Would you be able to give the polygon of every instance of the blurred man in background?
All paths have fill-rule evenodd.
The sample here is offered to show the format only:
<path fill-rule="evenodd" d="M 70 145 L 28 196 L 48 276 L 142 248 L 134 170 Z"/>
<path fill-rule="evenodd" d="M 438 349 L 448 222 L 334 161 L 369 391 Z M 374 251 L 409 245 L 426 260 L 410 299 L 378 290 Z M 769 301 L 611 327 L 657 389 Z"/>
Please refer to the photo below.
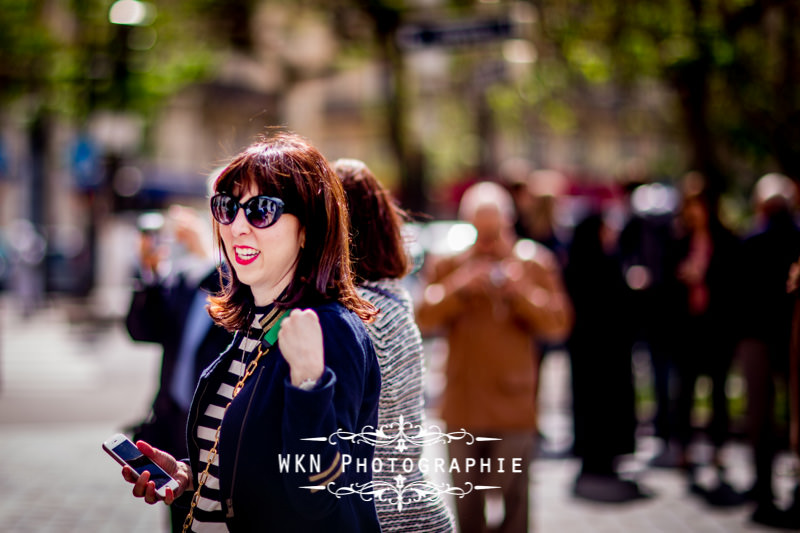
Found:
<path fill-rule="evenodd" d="M 796 196 L 795 184 L 787 176 L 771 173 L 760 178 L 754 187 L 752 198 L 757 219 L 756 229 L 744 240 L 740 279 L 741 297 L 739 330 L 743 337 L 737 349 L 747 386 L 747 433 L 753 447 L 756 479 L 751 494 L 757 505 L 752 517 L 754 522 L 779 527 L 800 527 L 800 520 L 794 516 L 794 525 L 787 522 L 791 517 L 778 511 L 772 486 L 774 457 L 785 441 L 785 434 L 777 430 L 780 425 L 775 417 L 776 380 L 786 385 L 789 375 L 789 343 L 794 296 L 787 293 L 785 283 L 792 264 L 800 254 L 800 232 L 793 218 Z"/>
<path fill-rule="evenodd" d="M 504 188 L 492 182 L 481 182 L 470 187 L 462 196 L 458 217 L 474 225 L 477 231 L 477 241 L 462 254 L 433 262 L 423 300 L 418 310 L 417 320 L 424 333 L 441 332 L 448 339 L 449 351 L 446 372 L 447 383 L 443 394 L 442 417 L 451 430 L 464 429 L 476 436 L 494 437 L 498 439 L 471 443 L 461 438 L 449 443 L 450 458 L 463 466 L 469 458 L 476 461 L 520 458 L 523 469 L 516 474 L 510 468 L 470 469 L 461 468 L 451 472 L 456 486 L 483 485 L 499 486 L 504 501 L 505 515 L 499 532 L 523 532 L 528 530 L 528 471 L 536 429 L 536 340 L 561 341 L 567 334 L 571 324 L 571 308 L 554 254 L 532 240 L 517 240 L 514 231 L 515 215 L 512 198 Z M 485 491 L 474 491 L 455 501 L 461 533 L 486 531 Z"/>

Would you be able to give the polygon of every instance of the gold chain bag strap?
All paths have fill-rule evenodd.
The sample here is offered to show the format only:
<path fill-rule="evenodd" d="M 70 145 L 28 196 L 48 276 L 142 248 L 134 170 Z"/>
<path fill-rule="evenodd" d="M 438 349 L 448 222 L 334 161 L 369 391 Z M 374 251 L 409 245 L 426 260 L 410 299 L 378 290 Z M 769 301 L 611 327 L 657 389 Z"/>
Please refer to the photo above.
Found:
<path fill-rule="evenodd" d="M 256 357 L 250 362 L 241 378 L 233 389 L 231 401 L 225 407 L 220 424 L 215 433 L 214 443 L 209 452 L 205 469 L 198 475 L 198 486 L 194 493 L 188 514 L 184 522 L 182 531 L 185 533 L 189 530 L 193 521 L 193 514 L 199 500 L 201 488 L 206 484 L 209 476 L 209 469 L 217 456 L 220 434 L 225 414 L 233 401 L 242 389 L 247 379 L 254 373 L 261 358 L 268 353 L 277 340 L 277 336 L 282 322 L 289 312 L 285 311 L 273 318 L 264 339 L 268 342 L 268 347 L 264 349 L 263 344 L 259 343 Z"/>

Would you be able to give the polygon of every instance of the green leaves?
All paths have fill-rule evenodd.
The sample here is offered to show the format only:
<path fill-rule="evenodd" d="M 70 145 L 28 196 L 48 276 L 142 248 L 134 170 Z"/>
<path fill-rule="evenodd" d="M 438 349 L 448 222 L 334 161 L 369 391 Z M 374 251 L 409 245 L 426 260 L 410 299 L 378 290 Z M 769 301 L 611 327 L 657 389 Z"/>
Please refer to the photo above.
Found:
<path fill-rule="evenodd" d="M 800 114 L 800 84 L 790 82 L 798 78 L 790 59 L 800 57 L 800 15 L 795 3 L 764 0 L 631 0 L 623 3 L 611 0 L 544 0 L 537 2 L 545 43 L 537 69 L 556 63 L 566 70 L 571 91 L 577 91 L 581 84 L 587 87 L 639 87 L 653 80 L 682 97 L 675 101 L 694 108 L 674 108 L 673 113 L 686 119 L 684 133 L 690 147 L 696 140 L 692 136 L 703 135 L 713 138 L 712 144 L 735 159 L 740 157 L 756 165 L 773 153 L 791 153 L 800 156 L 800 148 L 790 149 L 784 140 L 769 132 L 780 130 L 787 117 Z M 565 93 L 542 95 L 542 84 L 526 84 L 528 101 L 541 103 L 550 124 L 568 124 L 558 119 L 564 115 L 549 98 L 564 99 Z M 781 166 L 800 168 L 784 157 Z M 702 162 L 703 154 L 695 154 L 692 164 Z M 713 154 L 709 154 L 706 163 L 713 166 Z"/>
<path fill-rule="evenodd" d="M 10 104 L 22 97 L 32 97 L 38 104 L 58 113 L 70 116 L 85 116 L 92 108 L 124 108 L 148 114 L 168 95 L 186 84 L 207 76 L 215 59 L 214 50 L 218 48 L 214 38 L 213 22 L 191 1 L 160 3 L 156 16 L 149 25 L 132 27 L 111 24 L 107 16 L 113 0 L 85 0 L 70 2 L 21 2 L 17 0 L 0 0 L 0 104 Z"/>

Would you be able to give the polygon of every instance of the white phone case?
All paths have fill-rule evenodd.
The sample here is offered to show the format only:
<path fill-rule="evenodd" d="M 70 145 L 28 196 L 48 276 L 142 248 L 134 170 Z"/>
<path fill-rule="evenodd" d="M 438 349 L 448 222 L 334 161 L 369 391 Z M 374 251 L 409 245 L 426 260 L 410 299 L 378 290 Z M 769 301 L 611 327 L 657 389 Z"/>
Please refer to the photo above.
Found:
<path fill-rule="evenodd" d="M 156 494 L 163 499 L 166 495 L 166 489 L 169 488 L 174 491 L 178 488 L 178 483 L 161 468 L 141 453 L 132 441 L 122 434 L 115 434 L 105 441 L 101 447 L 120 464 L 129 466 L 139 475 L 146 470 L 150 472 L 151 480 L 156 483 Z"/>

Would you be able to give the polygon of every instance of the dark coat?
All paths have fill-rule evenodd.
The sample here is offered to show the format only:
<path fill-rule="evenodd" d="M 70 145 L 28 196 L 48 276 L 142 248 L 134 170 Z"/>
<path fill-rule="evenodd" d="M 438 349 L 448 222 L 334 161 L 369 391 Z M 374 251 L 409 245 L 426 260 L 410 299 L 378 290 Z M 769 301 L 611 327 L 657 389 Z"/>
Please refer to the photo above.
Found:
<path fill-rule="evenodd" d="M 753 338 L 768 344 L 771 354 L 782 359 L 773 361 L 775 368 L 787 370 L 788 353 L 793 305 L 793 296 L 786 293 L 786 282 L 791 264 L 800 257 L 800 231 L 788 213 L 781 213 L 768 222 L 763 228 L 747 237 L 742 244 L 741 268 L 736 284 L 739 297 L 737 309 L 740 319 L 737 329 L 743 338 Z"/>
<path fill-rule="evenodd" d="M 604 250 L 600 240 L 602 221 L 600 215 L 592 215 L 580 223 L 576 228 L 565 270 L 565 282 L 574 307 L 575 324 L 567 343 L 572 369 L 574 430 L 575 434 L 574 453 L 583 459 L 598 459 L 608 462 L 616 456 L 634 451 L 635 412 L 631 356 L 633 333 L 629 292 L 622 273 L 622 266 L 617 256 Z"/>
<path fill-rule="evenodd" d="M 742 294 L 739 289 L 738 269 L 741 259 L 740 241 L 736 236 L 716 221 L 712 221 L 711 229 L 712 253 L 705 277 L 705 283 L 709 290 L 708 306 L 704 313 L 695 316 L 690 312 L 688 287 L 679 281 L 672 295 L 674 302 L 671 306 L 678 311 L 675 321 L 675 342 L 674 351 L 679 369 L 686 366 L 697 369 L 701 373 L 713 372 L 716 367 L 729 367 L 737 338 L 736 326 L 738 322 L 737 309 Z M 678 265 L 689 255 L 691 239 L 687 236 L 678 240 L 674 271 L 677 275 Z"/>
<path fill-rule="evenodd" d="M 301 472 L 295 466 L 295 459 L 319 456 L 322 472 L 347 458 L 352 460 L 329 489 L 356 488 L 371 481 L 372 445 L 341 438 L 325 440 L 339 430 L 358 434 L 376 427 L 380 384 L 380 368 L 372 345 L 361 319 L 338 303 L 328 303 L 315 308 L 323 333 L 325 370 L 320 382 L 312 391 L 304 391 L 290 385 L 288 366 L 277 345 L 263 358 L 225 414 L 220 435 L 219 475 L 222 504 L 230 532 L 279 531 L 283 533 L 346 532 L 379 532 L 380 528 L 373 501 L 366 501 L 357 494 L 346 494 L 338 498 L 326 489 L 314 491 L 302 487 L 317 485 L 313 477 L 316 472 Z M 230 348 L 214 362 L 202 376 L 192 404 L 188 429 L 189 452 L 195 487 L 202 468 L 199 462 L 200 444 L 196 437 L 201 408 L 209 402 L 208 397 L 216 394 L 233 357 L 237 356 L 240 333 Z M 290 469 L 281 472 L 278 457 L 291 458 Z M 324 438 L 320 441 L 302 440 L 310 438 Z"/>

